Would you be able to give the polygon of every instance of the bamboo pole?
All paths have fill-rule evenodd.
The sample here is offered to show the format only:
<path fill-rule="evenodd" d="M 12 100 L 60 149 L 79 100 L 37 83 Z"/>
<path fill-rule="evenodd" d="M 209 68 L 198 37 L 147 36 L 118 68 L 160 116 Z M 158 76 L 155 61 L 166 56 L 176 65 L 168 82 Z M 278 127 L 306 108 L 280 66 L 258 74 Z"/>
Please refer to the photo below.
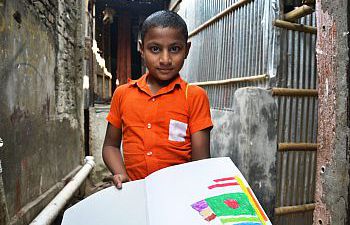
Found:
<path fill-rule="evenodd" d="M 282 215 L 296 213 L 300 213 L 314 210 L 315 208 L 315 203 L 310 203 L 312 204 L 308 204 L 293 206 L 287 206 L 275 208 L 275 215 L 279 216 Z"/>
<path fill-rule="evenodd" d="M 318 91 L 315 89 L 302 89 L 284 88 L 272 88 L 272 94 L 275 96 L 281 96 L 298 97 L 318 97 Z"/>
<path fill-rule="evenodd" d="M 183 0 L 178 0 L 170 7 L 170 11 L 173 11 L 182 1 Z"/>
<path fill-rule="evenodd" d="M 247 77 L 242 77 L 234 78 L 223 80 L 212 81 L 198 82 L 190 83 L 190 85 L 204 86 L 219 85 L 234 83 L 236 83 L 250 81 L 250 82 L 260 80 L 268 79 L 268 75 L 266 74 L 262 74 L 264 75 L 259 75 Z"/>
<path fill-rule="evenodd" d="M 317 151 L 317 146 L 319 146 L 315 143 L 279 143 L 278 146 L 278 151 Z"/>
<path fill-rule="evenodd" d="M 314 11 L 313 8 L 307 5 L 303 5 L 301 6 L 296 8 L 292 11 L 289 12 L 284 15 L 284 20 L 286 21 L 293 22 L 300 18 L 312 13 Z"/>
<path fill-rule="evenodd" d="M 276 19 L 278 20 L 273 21 L 273 25 L 281 28 L 285 28 L 285 29 L 298 31 L 308 33 L 317 34 L 317 29 L 316 27 L 300 24 L 288 22 L 289 21 L 280 20 Z"/>
<path fill-rule="evenodd" d="M 246 4 L 252 1 L 253 0 L 241 0 L 235 3 L 234 3 L 230 6 L 213 17 L 207 21 L 191 32 L 190 33 L 188 37 L 190 38 L 191 37 L 198 33 L 202 30 L 215 22 L 226 15 L 232 11 L 233 11 Z"/>

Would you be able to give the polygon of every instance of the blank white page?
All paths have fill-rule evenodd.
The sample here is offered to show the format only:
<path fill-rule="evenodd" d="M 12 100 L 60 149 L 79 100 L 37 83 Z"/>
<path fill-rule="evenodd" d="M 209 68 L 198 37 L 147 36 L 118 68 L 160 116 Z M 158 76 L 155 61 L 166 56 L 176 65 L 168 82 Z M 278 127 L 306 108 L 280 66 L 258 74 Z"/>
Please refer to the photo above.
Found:
<path fill-rule="evenodd" d="M 62 223 L 62 225 L 140 225 L 147 225 L 147 213 L 145 201 L 145 186 L 144 179 L 123 184 L 123 188 L 119 190 L 114 186 L 100 191 L 90 196 L 71 207 L 65 211 Z"/>

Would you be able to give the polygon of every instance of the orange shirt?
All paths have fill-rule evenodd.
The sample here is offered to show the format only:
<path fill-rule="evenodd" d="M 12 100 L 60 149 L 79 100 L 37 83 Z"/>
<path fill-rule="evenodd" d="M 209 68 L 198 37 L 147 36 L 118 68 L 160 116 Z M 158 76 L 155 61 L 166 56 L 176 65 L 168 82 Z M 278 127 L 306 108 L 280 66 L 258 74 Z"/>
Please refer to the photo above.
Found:
<path fill-rule="evenodd" d="M 191 134 L 206 128 L 212 127 L 209 102 L 206 92 L 201 88 L 197 86 L 192 86 L 188 87 L 187 98 L 185 93 L 187 83 L 178 76 L 167 86 L 160 89 L 156 95 L 153 95 L 146 82 L 147 73 L 137 80 L 131 81 L 127 84 L 119 86 L 114 92 L 109 113 L 107 119 L 114 127 L 122 129 L 122 146 L 125 166 L 129 177 L 133 180 L 142 179 L 151 173 L 162 168 L 191 161 Z"/>

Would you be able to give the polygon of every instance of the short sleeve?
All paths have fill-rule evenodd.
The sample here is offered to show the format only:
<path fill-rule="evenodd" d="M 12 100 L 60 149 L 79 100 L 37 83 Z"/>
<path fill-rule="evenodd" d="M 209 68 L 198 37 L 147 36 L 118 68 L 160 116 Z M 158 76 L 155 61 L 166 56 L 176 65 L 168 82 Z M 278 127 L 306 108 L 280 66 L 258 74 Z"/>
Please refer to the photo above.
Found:
<path fill-rule="evenodd" d="M 114 127 L 122 129 L 121 114 L 121 104 L 123 89 L 125 88 L 124 86 L 120 86 L 114 91 L 111 103 L 110 110 L 106 118 L 108 122 L 112 124 Z"/>
<path fill-rule="evenodd" d="M 189 122 L 190 133 L 192 134 L 198 131 L 208 128 L 212 129 L 213 125 L 211 118 L 209 100 L 205 90 L 200 87 L 196 86 L 190 86 L 188 91 L 189 111 L 190 115 Z"/>

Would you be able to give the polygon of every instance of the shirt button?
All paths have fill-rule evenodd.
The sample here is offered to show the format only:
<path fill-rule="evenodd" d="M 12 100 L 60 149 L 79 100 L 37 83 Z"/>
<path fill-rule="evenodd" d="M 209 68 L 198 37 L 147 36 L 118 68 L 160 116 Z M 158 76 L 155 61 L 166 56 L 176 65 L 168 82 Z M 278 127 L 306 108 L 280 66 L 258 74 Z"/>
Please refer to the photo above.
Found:
<path fill-rule="evenodd" d="M 155 100 L 155 98 L 152 98 L 153 103 Z"/>
<path fill-rule="evenodd" d="M 153 154 L 152 151 L 150 151 L 146 153 L 147 156 L 151 156 Z"/>
<path fill-rule="evenodd" d="M 147 125 L 148 130 L 149 129 L 151 128 L 151 124 L 149 122 Z"/>

